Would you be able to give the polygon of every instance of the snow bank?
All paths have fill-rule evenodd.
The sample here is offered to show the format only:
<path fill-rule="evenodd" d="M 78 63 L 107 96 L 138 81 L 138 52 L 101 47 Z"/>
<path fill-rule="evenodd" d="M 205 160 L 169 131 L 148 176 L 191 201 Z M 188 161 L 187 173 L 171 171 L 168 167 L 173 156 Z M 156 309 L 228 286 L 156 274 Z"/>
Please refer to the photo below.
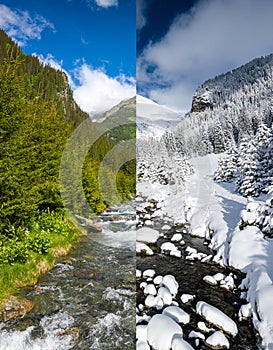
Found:
<path fill-rule="evenodd" d="M 268 349 L 273 349 L 273 290 L 273 239 L 264 239 L 262 232 L 256 226 L 246 226 L 243 230 L 236 229 L 233 234 L 230 245 L 229 264 L 241 270 L 246 273 L 246 277 L 242 284 L 242 288 L 247 288 L 247 299 L 251 306 L 251 310 L 245 310 L 246 315 L 253 313 L 253 323 L 262 338 L 262 344 Z"/>

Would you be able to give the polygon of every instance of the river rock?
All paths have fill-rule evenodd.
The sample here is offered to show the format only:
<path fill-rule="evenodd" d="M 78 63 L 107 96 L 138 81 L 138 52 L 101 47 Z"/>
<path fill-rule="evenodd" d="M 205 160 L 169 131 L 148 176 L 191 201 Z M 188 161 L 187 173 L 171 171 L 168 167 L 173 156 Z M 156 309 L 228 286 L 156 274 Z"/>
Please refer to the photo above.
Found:
<path fill-rule="evenodd" d="M 110 217 L 110 219 L 109 220 L 113 222 L 122 221 L 125 219 L 121 216 L 113 216 L 115 217 Z"/>
<path fill-rule="evenodd" d="M 102 230 L 102 228 L 100 224 L 90 219 L 82 217 L 83 216 L 76 215 L 75 216 L 81 224 L 88 227 L 89 231 L 94 232 L 101 232 Z"/>
<path fill-rule="evenodd" d="M 24 316 L 25 314 L 33 309 L 34 305 L 34 303 L 27 299 L 19 297 L 11 296 L 10 297 L 10 298 L 4 302 L 0 309 L 0 319 L 2 322 L 6 322 L 10 320 L 15 318 Z"/>
<path fill-rule="evenodd" d="M 103 276 L 101 272 L 97 270 L 93 269 L 95 270 L 91 269 L 93 270 L 88 270 L 76 271 L 73 273 L 74 277 L 76 277 L 80 279 L 85 279 L 90 280 L 88 279 L 98 280 L 102 280 L 103 278 Z"/>
<path fill-rule="evenodd" d="M 66 330 L 62 331 L 61 331 L 57 333 L 56 332 L 56 336 L 62 337 L 65 336 L 71 336 L 74 340 L 78 338 L 79 337 L 80 329 L 77 327 L 72 327 Z"/>

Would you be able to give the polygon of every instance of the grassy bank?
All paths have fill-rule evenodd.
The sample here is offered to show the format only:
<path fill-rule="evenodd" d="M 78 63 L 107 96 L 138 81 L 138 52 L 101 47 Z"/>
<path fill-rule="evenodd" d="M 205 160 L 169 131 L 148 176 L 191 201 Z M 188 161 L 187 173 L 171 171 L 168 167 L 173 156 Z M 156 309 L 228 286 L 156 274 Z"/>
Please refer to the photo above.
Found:
<path fill-rule="evenodd" d="M 42 214 L 36 219 L 29 223 L 28 227 L 20 227 L 16 229 L 11 228 L 9 235 L 0 237 L 0 305 L 12 294 L 16 293 L 19 287 L 30 285 L 34 285 L 37 281 L 40 275 L 48 271 L 52 268 L 57 257 L 66 255 L 74 244 L 79 241 L 79 237 L 83 234 L 76 222 L 63 213 L 52 213 L 48 212 Z"/>

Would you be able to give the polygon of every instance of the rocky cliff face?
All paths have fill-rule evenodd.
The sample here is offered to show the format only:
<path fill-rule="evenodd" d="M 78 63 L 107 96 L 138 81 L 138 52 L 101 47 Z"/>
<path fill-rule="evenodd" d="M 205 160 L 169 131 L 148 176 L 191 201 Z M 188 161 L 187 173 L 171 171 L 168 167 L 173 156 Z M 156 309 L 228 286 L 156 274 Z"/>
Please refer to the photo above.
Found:
<path fill-rule="evenodd" d="M 200 95 L 194 95 L 193 98 L 191 112 L 195 112 L 197 113 L 205 111 L 207 109 L 213 109 L 213 104 L 211 96 L 211 93 L 208 91 Z"/>

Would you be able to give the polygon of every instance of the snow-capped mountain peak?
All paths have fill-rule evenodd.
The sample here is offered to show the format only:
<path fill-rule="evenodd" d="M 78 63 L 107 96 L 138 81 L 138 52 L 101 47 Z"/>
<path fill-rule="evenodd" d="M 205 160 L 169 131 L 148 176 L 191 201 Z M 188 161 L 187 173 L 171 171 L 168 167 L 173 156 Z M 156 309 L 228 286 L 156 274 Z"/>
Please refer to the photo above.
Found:
<path fill-rule="evenodd" d="M 136 110 L 137 118 L 137 134 L 138 138 L 143 137 L 152 137 L 158 139 L 163 135 L 167 128 L 175 125 L 181 121 L 182 115 L 176 112 L 165 106 L 157 104 L 157 103 L 147 98 L 137 94 L 137 112 Z"/>

